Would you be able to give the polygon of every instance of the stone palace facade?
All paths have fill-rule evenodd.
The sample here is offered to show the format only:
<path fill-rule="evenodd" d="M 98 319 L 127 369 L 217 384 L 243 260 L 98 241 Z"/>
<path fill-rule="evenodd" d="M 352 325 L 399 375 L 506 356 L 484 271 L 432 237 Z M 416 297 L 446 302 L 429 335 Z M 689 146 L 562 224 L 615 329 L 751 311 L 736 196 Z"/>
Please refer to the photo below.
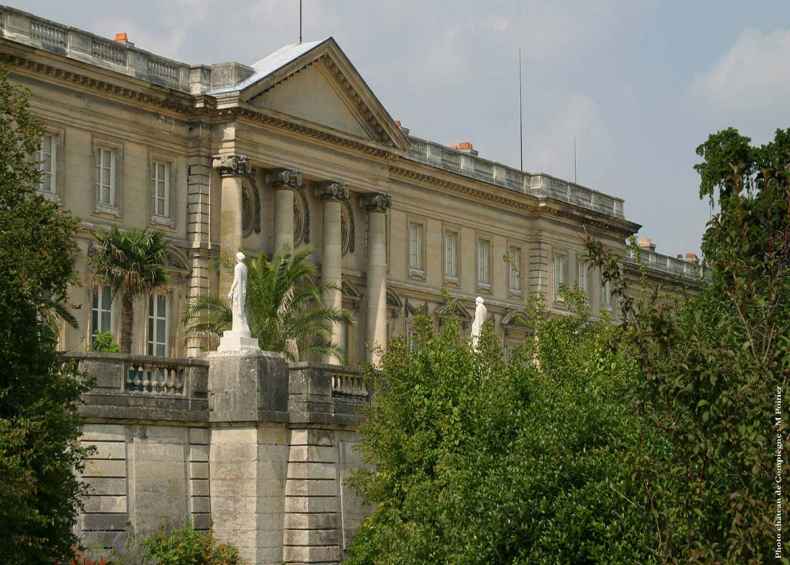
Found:
<path fill-rule="evenodd" d="M 87 545 L 108 549 L 130 532 L 144 533 L 164 521 L 191 517 L 198 528 L 212 527 L 219 538 L 236 543 L 251 562 L 337 562 L 365 510 L 344 485 L 348 469 L 358 467 L 355 406 L 368 400 L 366 389 L 354 366 L 377 359 L 377 352 L 396 336 L 409 338 L 413 315 L 423 311 L 437 319 L 448 309 L 442 290 L 459 299 L 451 313 L 471 323 L 476 296 L 483 296 L 496 331 L 509 347 L 525 338 L 522 323 L 526 295 L 538 292 L 554 313 L 567 311 L 557 290 L 576 285 L 588 294 L 594 316 L 613 308 L 607 287 L 585 262 L 584 235 L 591 235 L 619 254 L 627 255 L 625 241 L 641 227 L 626 218 L 622 199 L 542 173 L 527 173 L 479 156 L 469 142 L 451 147 L 413 136 L 387 112 L 334 39 L 285 46 L 251 66 L 235 62 L 207 65 L 181 63 L 138 48 L 121 33 L 111 40 L 0 5 L 0 65 L 32 92 L 32 106 L 46 127 L 39 155 L 43 174 L 38 190 L 81 218 L 78 265 L 80 280 L 69 296 L 80 329 L 63 326 L 60 346 L 97 378 L 96 390 L 85 396 L 83 440 L 99 448 L 83 473 L 93 488 L 79 525 Z M 239 249 L 251 255 L 310 244 L 323 281 L 333 285 L 326 302 L 351 310 L 355 323 L 333 327 L 333 338 L 345 354 L 322 365 L 298 364 L 258 369 L 268 380 L 242 383 L 249 391 L 217 383 L 204 359 L 206 340 L 185 335 L 181 319 L 189 299 L 227 291 L 233 273 L 225 266 Z M 109 227 L 159 229 L 168 239 L 169 286 L 136 303 L 133 355 L 90 353 L 92 337 L 101 330 L 120 334 L 120 305 L 89 271 L 87 258 L 96 230 Z M 641 256 L 650 277 L 674 288 L 699 283 L 701 266 L 646 249 Z M 225 408 L 211 403 L 212 387 L 238 403 Z M 626 255 L 625 268 L 637 276 L 636 261 Z M 252 403 L 241 416 L 237 409 L 252 398 Z"/>

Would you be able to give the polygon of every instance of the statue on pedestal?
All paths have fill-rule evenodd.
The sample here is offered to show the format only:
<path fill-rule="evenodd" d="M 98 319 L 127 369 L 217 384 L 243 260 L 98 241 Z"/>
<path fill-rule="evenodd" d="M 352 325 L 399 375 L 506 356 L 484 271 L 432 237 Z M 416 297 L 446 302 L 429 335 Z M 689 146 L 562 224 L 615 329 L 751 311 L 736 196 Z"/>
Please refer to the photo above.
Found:
<path fill-rule="evenodd" d="M 239 251 L 236 255 L 236 264 L 234 268 L 234 278 L 227 298 L 231 302 L 232 321 L 232 330 L 224 332 L 217 351 L 220 352 L 260 351 L 257 339 L 252 337 L 247 319 L 246 308 L 247 268 L 244 262 L 245 255 Z"/>
<path fill-rule="evenodd" d="M 475 314 L 471 329 L 471 343 L 473 351 L 478 351 L 479 340 L 482 330 L 482 329 L 487 317 L 487 309 L 484 304 L 484 299 L 479 296 L 476 299 L 476 303 Z"/>

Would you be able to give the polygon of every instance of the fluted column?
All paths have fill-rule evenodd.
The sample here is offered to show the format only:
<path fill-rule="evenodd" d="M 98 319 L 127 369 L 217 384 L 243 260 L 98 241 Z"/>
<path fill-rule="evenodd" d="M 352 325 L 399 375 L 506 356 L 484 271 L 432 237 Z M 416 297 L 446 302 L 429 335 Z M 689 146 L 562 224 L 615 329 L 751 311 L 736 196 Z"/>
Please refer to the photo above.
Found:
<path fill-rule="evenodd" d="M 341 210 L 342 202 L 348 199 L 348 190 L 339 182 L 321 182 L 316 188 L 317 195 L 323 202 L 323 234 L 321 260 L 322 283 L 328 287 L 324 292 L 324 306 L 340 310 L 342 306 L 342 249 L 341 226 Z M 331 335 L 332 345 L 341 346 L 342 329 L 340 323 L 336 322 L 332 324 Z M 330 364 L 341 364 L 338 355 L 327 355 L 324 361 Z"/>
<path fill-rule="evenodd" d="M 367 324 L 366 343 L 368 355 L 368 361 L 374 366 L 379 366 L 381 357 L 386 345 L 386 295 L 387 289 L 386 272 L 387 268 L 386 255 L 386 214 L 391 205 L 391 195 L 384 193 L 374 193 L 362 195 L 362 205 L 368 212 L 368 256 L 367 279 Z"/>
<path fill-rule="evenodd" d="M 274 191 L 274 205 L 275 209 L 274 224 L 274 252 L 279 253 L 286 248 L 293 251 L 294 243 L 294 226 L 293 222 L 294 208 L 294 189 L 302 186 L 302 174 L 296 171 L 285 169 L 275 169 L 269 176 L 269 180 Z"/>
<path fill-rule="evenodd" d="M 249 161 L 246 155 L 217 155 L 213 157 L 213 167 L 218 170 L 221 177 L 220 249 L 223 257 L 233 257 L 241 249 L 243 236 L 242 225 L 242 201 L 243 179 L 250 171 Z M 224 296 L 228 291 L 232 282 L 232 271 L 222 267 L 220 275 L 220 296 Z"/>

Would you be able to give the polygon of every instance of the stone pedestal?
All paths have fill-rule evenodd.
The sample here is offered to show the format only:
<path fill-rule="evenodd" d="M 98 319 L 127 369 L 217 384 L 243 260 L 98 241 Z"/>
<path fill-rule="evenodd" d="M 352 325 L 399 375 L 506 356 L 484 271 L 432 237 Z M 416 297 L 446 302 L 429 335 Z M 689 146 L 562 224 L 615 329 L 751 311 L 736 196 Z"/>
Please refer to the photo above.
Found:
<path fill-rule="evenodd" d="M 209 357 L 209 419 L 211 427 L 210 473 L 211 513 L 214 534 L 219 541 L 235 544 L 247 562 L 255 564 L 280 564 L 283 559 L 282 543 L 289 442 L 287 425 L 288 391 L 288 366 L 280 354 L 257 351 L 212 352 Z"/>
<path fill-rule="evenodd" d="M 218 353 L 228 353 L 237 352 L 249 354 L 261 351 L 259 347 L 257 338 L 253 338 L 248 332 L 244 332 L 224 331 L 217 350 Z"/>

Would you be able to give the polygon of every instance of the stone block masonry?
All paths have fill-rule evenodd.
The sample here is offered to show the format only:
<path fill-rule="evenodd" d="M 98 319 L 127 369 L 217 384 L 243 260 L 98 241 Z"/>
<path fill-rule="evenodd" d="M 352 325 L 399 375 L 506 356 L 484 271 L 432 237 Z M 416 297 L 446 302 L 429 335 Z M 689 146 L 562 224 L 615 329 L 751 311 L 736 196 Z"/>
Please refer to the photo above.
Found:
<path fill-rule="evenodd" d="M 120 548 L 132 537 L 143 537 L 163 527 L 177 527 L 191 520 L 197 530 L 211 530 L 218 540 L 235 545 L 250 564 L 297 563 L 339 563 L 368 509 L 347 485 L 349 475 L 362 464 L 354 447 L 358 442 L 357 428 L 362 419 L 357 410 L 369 400 L 360 372 L 332 365 L 288 364 L 280 356 L 264 353 L 249 355 L 212 354 L 209 359 L 160 360 L 138 356 L 92 353 L 73 355 L 84 371 L 96 376 L 96 388 L 85 395 L 81 409 L 83 442 L 95 448 L 81 476 L 91 489 L 79 522 L 79 534 L 93 556 L 107 555 L 112 548 Z M 138 385 L 137 373 L 142 365 L 150 382 L 157 382 L 158 365 L 183 375 L 183 386 L 173 388 Z"/>

